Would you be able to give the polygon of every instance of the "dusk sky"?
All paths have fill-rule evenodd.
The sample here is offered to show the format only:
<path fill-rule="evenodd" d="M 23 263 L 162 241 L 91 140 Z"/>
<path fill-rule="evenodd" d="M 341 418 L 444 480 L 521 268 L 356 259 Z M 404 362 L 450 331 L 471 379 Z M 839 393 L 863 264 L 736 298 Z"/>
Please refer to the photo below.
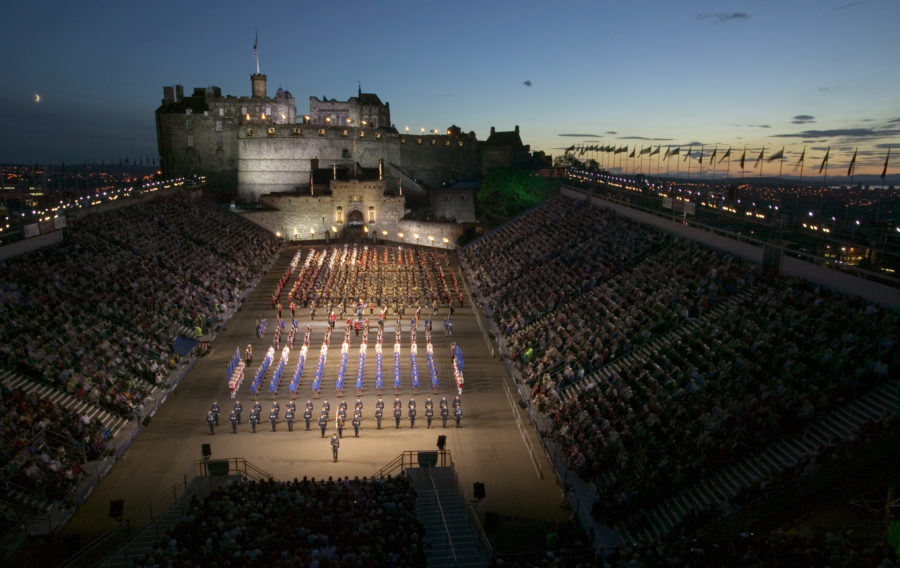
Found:
<path fill-rule="evenodd" d="M 82 163 L 157 156 L 154 116 L 166 85 L 183 84 L 187 93 L 195 87 L 220 86 L 224 95 L 249 96 L 254 36 L 258 32 L 261 71 L 267 75 L 270 97 L 280 85 L 296 96 L 298 117 L 308 112 L 310 95 L 344 100 L 357 94 L 357 84 L 390 104 L 392 121 L 399 130 L 444 129 L 453 123 L 485 140 L 491 127 L 510 131 L 518 124 L 524 144 L 557 156 L 570 145 L 666 145 L 705 147 L 706 157 L 717 144 L 720 158 L 730 145 L 736 159 L 747 145 L 748 170 L 764 145 L 767 158 L 784 148 L 783 173 L 796 176 L 798 159 L 806 145 L 805 176 L 815 175 L 829 146 L 831 173 L 843 176 L 857 146 L 856 173 L 881 173 L 888 147 L 892 148 L 889 175 L 900 171 L 900 0 L 792 0 L 540 1 L 455 1 L 407 0 L 323 2 L 145 2 L 52 0 L 48 2 L 7 2 L 4 6 L 4 32 L 0 38 L 4 79 L 0 97 L 5 135 L 0 140 L 0 163 Z M 767 171 L 777 172 L 779 162 L 764 161 Z"/>

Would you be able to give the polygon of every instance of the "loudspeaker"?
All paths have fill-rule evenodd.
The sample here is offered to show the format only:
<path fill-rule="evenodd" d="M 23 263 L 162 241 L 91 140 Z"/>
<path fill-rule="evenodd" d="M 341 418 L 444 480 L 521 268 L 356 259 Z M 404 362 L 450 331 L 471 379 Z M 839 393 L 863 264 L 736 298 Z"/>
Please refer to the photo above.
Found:
<path fill-rule="evenodd" d="M 207 463 L 207 467 L 208 475 L 213 476 L 227 476 L 230 472 L 230 465 L 228 460 L 209 460 Z"/>
<path fill-rule="evenodd" d="M 109 504 L 109 517 L 116 519 L 120 519 L 123 515 L 124 505 L 124 500 L 120 499 L 111 500 Z"/>
<path fill-rule="evenodd" d="M 421 467 L 434 467 L 437 463 L 437 452 L 431 451 L 419 451 L 417 456 L 418 460 L 418 465 Z"/>
<path fill-rule="evenodd" d="M 486 495 L 485 492 L 485 486 L 483 482 L 474 482 L 473 487 L 474 499 L 479 500 L 484 499 Z"/>
<path fill-rule="evenodd" d="M 202 457 L 205 458 L 209 458 L 211 455 L 211 448 L 210 444 L 206 443 L 204 443 L 201 447 Z"/>
<path fill-rule="evenodd" d="M 446 442 L 446 435 L 439 435 L 437 439 L 437 446 L 440 451 L 444 451 L 445 450 Z"/>

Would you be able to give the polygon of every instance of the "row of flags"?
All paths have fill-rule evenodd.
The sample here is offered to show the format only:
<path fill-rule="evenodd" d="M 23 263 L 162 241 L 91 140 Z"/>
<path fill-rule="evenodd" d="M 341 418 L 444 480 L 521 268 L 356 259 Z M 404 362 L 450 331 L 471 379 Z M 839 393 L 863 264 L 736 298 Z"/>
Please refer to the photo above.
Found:
<path fill-rule="evenodd" d="M 629 146 L 600 145 L 578 146 L 572 145 L 565 149 L 565 154 L 582 155 L 586 152 L 599 152 L 617 154 L 628 153 Z M 785 157 L 783 147 L 777 152 L 765 158 L 765 145 L 755 159 L 753 166 L 755 168 L 765 160 L 768 162 L 783 161 Z M 661 152 L 661 144 L 654 149 L 651 145 L 638 150 L 637 146 L 632 147 L 628 158 L 634 158 L 645 155 L 651 157 Z M 716 162 L 718 150 L 717 145 L 707 159 L 708 164 L 715 164 L 720 163 L 731 157 L 732 147 L 728 148 Z M 674 147 L 668 146 L 662 158 L 666 160 L 672 157 L 681 155 L 681 146 Z M 824 171 L 828 164 L 830 153 L 830 147 L 828 147 L 817 172 L 820 174 Z M 852 176 L 854 171 L 858 152 L 858 147 L 854 152 L 847 171 L 847 176 Z M 888 148 L 880 178 L 884 180 L 886 176 L 890 155 L 890 148 Z M 684 152 L 682 161 L 686 161 L 694 156 L 692 145 Z M 742 171 L 745 166 L 748 151 L 745 147 L 739 160 Z M 806 153 L 805 145 L 795 167 L 803 167 Z M 704 159 L 704 146 L 701 146 L 697 159 L 702 166 Z"/>

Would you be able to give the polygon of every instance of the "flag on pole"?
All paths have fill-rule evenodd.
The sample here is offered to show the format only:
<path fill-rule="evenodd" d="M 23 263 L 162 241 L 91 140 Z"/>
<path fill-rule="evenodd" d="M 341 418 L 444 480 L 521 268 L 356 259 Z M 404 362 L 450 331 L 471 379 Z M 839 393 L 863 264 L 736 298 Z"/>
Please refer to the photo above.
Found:
<path fill-rule="evenodd" d="M 656 149 L 652 151 L 649 155 L 650 156 L 656 155 L 660 153 L 661 146 L 659 144 Z"/>
<path fill-rule="evenodd" d="M 847 176 L 852 176 L 857 156 L 857 149 L 855 149 L 854 154 L 851 160 L 850 164 L 848 168 Z"/>
<path fill-rule="evenodd" d="M 799 159 L 797 165 L 800 165 L 804 163 L 805 155 L 805 145 Z"/>
<path fill-rule="evenodd" d="M 631 158 L 635 158 L 636 147 L 634 147 L 628 157 Z"/>
<path fill-rule="evenodd" d="M 830 147 L 828 147 L 826 151 L 826 153 L 819 168 L 818 173 L 822 173 L 822 172 L 826 165 L 828 161 L 830 152 Z"/>
<path fill-rule="evenodd" d="M 770 162 L 783 159 L 784 155 L 784 146 L 780 151 L 768 157 L 767 161 Z"/>
<path fill-rule="evenodd" d="M 754 166 L 754 168 L 763 160 L 765 147 L 764 145 L 759 155 L 755 161 Z"/>
<path fill-rule="evenodd" d="M 649 154 L 651 153 L 652 149 L 652 145 L 646 148 L 641 150 L 640 155 Z"/>
<path fill-rule="evenodd" d="M 885 160 L 883 168 L 883 170 L 880 177 L 883 183 L 885 179 L 887 171 L 889 158 L 890 154 L 890 148 L 888 148 L 888 151 Z"/>
<path fill-rule="evenodd" d="M 687 161 L 692 155 L 692 146 L 690 146 L 688 150 L 686 152 L 684 156 L 683 161 Z"/>
<path fill-rule="evenodd" d="M 709 161 L 710 164 L 715 164 L 715 160 L 717 153 L 717 146 L 715 146 L 713 151 L 710 156 Z"/>
<path fill-rule="evenodd" d="M 743 170 L 745 165 L 746 152 L 746 148 L 745 148 L 742 154 L 740 161 L 741 170 Z"/>
<path fill-rule="evenodd" d="M 667 160 L 669 156 L 678 156 L 680 152 L 680 147 L 678 147 L 674 150 L 668 153 Z"/>
<path fill-rule="evenodd" d="M 725 159 L 730 158 L 731 148 L 730 146 L 729 148 L 723 155 L 719 162 L 720 163 L 725 160 Z"/>
<path fill-rule="evenodd" d="M 702 165 L 703 161 L 704 146 L 702 144 L 701 146 L 701 150 L 699 156 L 699 164 Z"/>
<path fill-rule="evenodd" d="M 669 146 L 667 146 L 667 150 L 664 155 L 663 157 L 667 160 L 669 156 L 671 151 L 671 147 Z"/>

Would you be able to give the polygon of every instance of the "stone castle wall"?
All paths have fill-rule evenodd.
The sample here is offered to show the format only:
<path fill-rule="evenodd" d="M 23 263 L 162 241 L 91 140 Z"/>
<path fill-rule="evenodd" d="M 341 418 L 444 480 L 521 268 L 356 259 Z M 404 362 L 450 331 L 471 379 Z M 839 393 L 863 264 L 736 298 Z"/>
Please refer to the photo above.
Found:
<path fill-rule="evenodd" d="M 260 201 L 266 210 L 243 213 L 245 217 L 272 232 L 280 234 L 288 241 L 319 241 L 340 236 L 346 227 L 362 225 L 374 242 L 382 241 L 448 248 L 453 248 L 462 230 L 454 224 L 402 219 L 405 212 L 405 198 L 384 194 L 384 182 L 331 181 L 331 194 L 318 196 L 306 195 L 266 195 Z"/>
<path fill-rule="evenodd" d="M 311 161 L 316 160 L 320 169 L 327 169 L 335 165 L 346 168 L 356 163 L 365 168 L 378 169 L 380 162 L 384 164 L 383 174 L 387 186 L 393 193 L 400 177 L 404 178 L 404 191 L 412 195 L 421 190 L 419 184 L 428 187 L 438 186 L 446 179 L 475 179 L 481 175 L 480 149 L 474 138 L 430 135 L 424 136 L 407 136 L 368 129 L 328 127 L 303 123 L 303 125 L 271 125 L 248 126 L 238 131 L 237 150 L 237 182 L 240 201 L 257 202 L 261 196 L 271 193 L 309 191 Z"/>

